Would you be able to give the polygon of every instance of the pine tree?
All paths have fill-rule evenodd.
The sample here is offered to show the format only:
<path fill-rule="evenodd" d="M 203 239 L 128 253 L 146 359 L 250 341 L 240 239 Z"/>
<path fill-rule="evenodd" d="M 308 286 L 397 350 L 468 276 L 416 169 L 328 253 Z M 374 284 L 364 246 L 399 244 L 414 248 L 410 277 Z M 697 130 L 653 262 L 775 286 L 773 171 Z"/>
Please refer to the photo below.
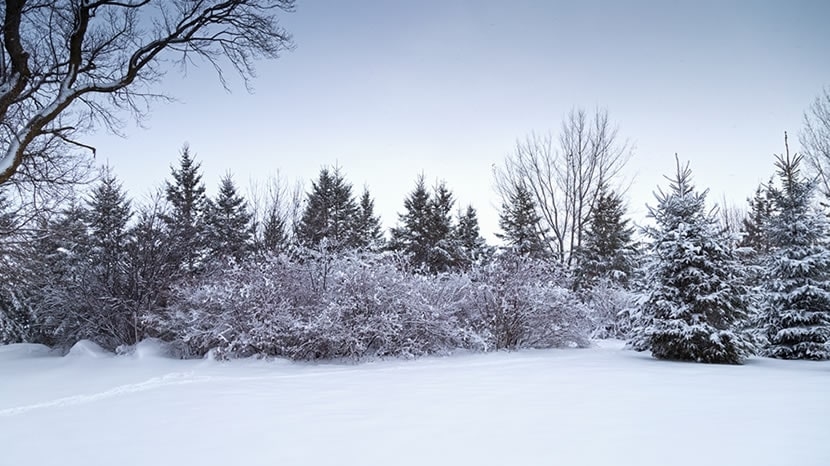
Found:
<path fill-rule="evenodd" d="M 367 187 L 365 188 L 359 202 L 358 211 L 355 227 L 356 233 L 357 247 L 371 251 L 378 251 L 382 249 L 384 245 L 384 240 L 379 217 L 375 216 L 374 211 L 374 201 L 371 197 Z"/>
<path fill-rule="evenodd" d="M 36 340 L 36 318 L 32 304 L 31 296 L 35 290 L 31 280 L 38 274 L 37 267 L 32 267 L 33 263 L 32 259 L 38 252 L 30 250 L 28 235 L 20 231 L 13 204 L 4 190 L 0 190 L 0 345 L 7 343 L 29 342 Z"/>
<path fill-rule="evenodd" d="M 283 217 L 275 204 L 269 208 L 267 215 L 264 220 L 262 230 L 262 248 L 269 253 L 279 253 L 285 250 L 288 245 L 288 237 L 286 223 Z"/>
<path fill-rule="evenodd" d="M 766 291 L 766 305 L 762 312 L 762 326 L 768 342 L 763 353 L 771 357 L 786 359 L 808 359 L 817 360 L 830 359 L 830 264 L 829 231 L 827 218 L 812 205 L 816 184 L 801 177 L 800 167 L 803 160 L 801 154 L 791 157 L 788 150 L 785 156 L 777 156 L 776 165 L 781 186 L 770 189 L 775 212 L 765 232 L 771 246 L 770 258 L 767 264 Z"/>
<path fill-rule="evenodd" d="M 140 339 L 141 334 L 139 324 L 144 316 L 158 315 L 167 304 L 171 285 L 179 270 L 171 258 L 174 254 L 175 243 L 170 237 L 163 218 L 164 210 L 162 193 L 158 193 L 149 203 L 139 208 L 134 225 L 130 229 L 129 240 L 126 246 L 128 253 L 128 292 L 134 317 L 136 340 Z"/>
<path fill-rule="evenodd" d="M 238 261 L 242 261 L 251 251 L 251 241 L 253 232 L 252 215 L 248 212 L 246 200 L 237 193 L 236 187 L 229 173 L 222 178 L 216 200 L 208 202 L 205 215 L 206 225 L 206 243 L 212 257 L 217 258 L 233 258 Z"/>
<path fill-rule="evenodd" d="M 767 224 L 768 224 L 773 215 L 774 205 L 770 188 L 773 184 L 771 179 L 768 185 L 759 185 L 756 190 L 754 197 L 748 200 L 749 207 L 749 211 L 742 224 L 742 236 L 740 244 L 743 247 L 747 247 L 752 248 L 754 256 L 760 256 L 769 252 L 770 246 L 766 233 Z"/>
<path fill-rule="evenodd" d="M 190 155 L 189 147 L 185 145 L 181 152 L 178 169 L 170 167 L 173 180 L 166 183 L 166 196 L 171 209 L 163 218 L 169 231 L 170 240 L 174 242 L 171 259 L 176 267 L 185 274 L 193 274 L 201 268 L 205 253 L 205 226 L 204 217 L 207 201 L 205 194 L 205 187 L 199 172 L 200 166 Z"/>
<path fill-rule="evenodd" d="M 105 168 L 99 183 L 95 188 L 87 202 L 87 219 L 90 236 L 90 257 L 99 271 L 98 278 L 104 287 L 115 293 L 120 292 L 124 284 L 125 265 L 127 260 L 127 252 L 125 247 L 129 233 L 127 225 L 132 215 L 130 202 L 126 197 L 121 185 L 110 169 Z"/>
<path fill-rule="evenodd" d="M 521 256 L 526 256 L 536 259 L 548 257 L 548 249 L 545 243 L 544 236 L 546 232 L 540 230 L 541 218 L 537 211 L 535 202 L 529 190 L 524 185 L 517 185 L 505 203 L 503 203 L 499 218 L 499 225 L 503 232 L 495 235 L 504 242 L 502 249 Z"/>
<path fill-rule="evenodd" d="M 476 210 L 469 204 L 463 213 L 459 211 L 457 224 L 455 228 L 454 236 L 459 246 L 461 255 L 460 262 L 463 268 L 479 263 L 487 257 L 487 250 L 486 241 L 481 237 Z"/>
<path fill-rule="evenodd" d="M 452 234 L 454 229 L 451 213 L 454 202 L 452 194 L 444 183 L 439 183 L 434 189 L 432 194 L 427 190 L 423 175 L 419 175 L 416 186 L 404 201 L 405 213 L 399 215 L 399 226 L 392 229 L 391 249 L 407 255 L 411 266 L 418 270 L 430 273 L 439 273 L 447 271 L 456 265 L 459 255 L 457 245 Z"/>
<path fill-rule="evenodd" d="M 622 198 L 603 186 L 587 226 L 581 247 L 577 249 L 577 264 L 575 276 L 575 283 L 578 288 L 590 288 L 600 280 L 606 280 L 618 286 L 627 287 L 634 272 L 636 249 L 632 241 L 633 229 L 624 217 L 625 209 Z"/>
<path fill-rule="evenodd" d="M 639 349 L 651 349 L 653 356 L 660 359 L 685 360 L 712 363 L 740 364 L 753 350 L 751 339 L 738 328 L 746 316 L 747 294 L 742 282 L 742 270 L 728 239 L 718 227 L 716 218 L 705 206 L 706 192 L 696 193 L 691 180 L 691 173 L 688 164 L 682 168 L 678 160 L 676 176 L 669 179 L 671 188 L 667 194 L 660 189 L 656 195 L 658 203 L 655 208 L 649 208 L 649 216 L 655 220 L 656 226 L 645 231 L 651 238 L 652 261 L 646 273 L 647 295 L 639 310 L 640 317 L 632 345 Z"/>
<path fill-rule="evenodd" d="M 33 244 L 31 259 L 33 268 L 39 272 L 34 278 L 34 288 L 37 292 L 30 297 L 37 316 L 37 324 L 42 328 L 46 338 L 43 342 L 50 345 L 69 346 L 81 338 L 90 338 L 94 336 L 96 319 L 90 312 L 91 308 L 86 301 L 88 285 L 92 278 L 92 269 L 95 264 L 90 260 L 88 231 L 85 220 L 88 214 L 76 197 L 72 197 L 58 215 L 52 218 L 41 219 L 38 226 L 38 235 Z"/>
<path fill-rule="evenodd" d="M 431 241 L 430 226 L 431 216 L 430 211 L 432 203 L 430 194 L 426 187 L 424 176 L 420 175 L 416 181 L 416 186 L 404 200 L 405 214 L 399 214 L 399 226 L 391 230 L 391 238 L 390 249 L 406 254 L 411 264 L 421 268 L 425 267 L 428 261 L 429 250 L 432 246 Z"/>
<path fill-rule="evenodd" d="M 429 250 L 426 266 L 430 270 L 436 272 L 445 272 L 459 266 L 462 254 L 459 244 L 454 235 L 455 227 L 452 216 L 452 212 L 455 201 L 453 195 L 444 182 L 440 182 L 434 187 L 429 210 L 430 225 L 428 230 L 432 246 Z"/>
<path fill-rule="evenodd" d="M 87 203 L 86 218 L 89 234 L 86 277 L 77 289 L 79 294 L 74 300 L 84 305 L 77 310 L 91 321 L 97 322 L 97 327 L 88 331 L 81 328 L 82 334 L 94 334 L 93 339 L 106 347 L 113 348 L 119 345 L 136 343 L 134 325 L 135 319 L 129 302 L 127 269 L 129 260 L 127 245 L 129 232 L 128 223 L 132 215 L 130 202 L 123 191 L 121 185 L 110 170 L 106 168 L 99 183 L 93 191 Z"/>
<path fill-rule="evenodd" d="M 355 219 L 359 211 L 352 195 L 352 187 L 345 179 L 338 168 L 331 170 L 323 168 L 320 173 L 317 181 L 312 183 L 312 188 L 307 197 L 307 202 L 297 229 L 297 238 L 302 245 L 313 249 L 320 248 L 337 252 L 352 249 L 357 246 L 355 227 Z"/>

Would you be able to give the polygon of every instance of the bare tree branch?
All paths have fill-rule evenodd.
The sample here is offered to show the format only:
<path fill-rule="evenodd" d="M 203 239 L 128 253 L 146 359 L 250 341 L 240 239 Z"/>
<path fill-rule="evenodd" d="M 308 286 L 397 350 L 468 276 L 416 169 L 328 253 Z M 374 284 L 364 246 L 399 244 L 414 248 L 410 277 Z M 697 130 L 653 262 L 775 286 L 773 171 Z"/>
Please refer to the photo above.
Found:
<path fill-rule="evenodd" d="M 583 233 L 592 213 L 602 187 L 616 179 L 632 154 L 628 142 L 619 142 L 617 129 L 610 123 L 607 111 L 598 109 L 591 117 L 583 109 L 573 109 L 562 123 L 558 137 L 558 147 L 553 147 L 554 135 L 540 136 L 533 134 L 518 143 L 515 151 L 506 158 L 503 166 L 496 169 L 496 187 L 503 199 L 509 199 L 517 187 L 523 187 L 534 196 L 541 220 L 538 231 L 549 231 L 550 237 L 550 250 L 561 263 L 571 265 L 573 251 L 581 245 Z"/>
<path fill-rule="evenodd" d="M 51 139 L 51 149 L 71 151 L 73 146 L 88 148 L 76 136 L 101 124 L 115 130 L 121 125 L 118 114 L 125 110 L 140 119 L 157 93 L 149 89 L 167 73 L 172 62 L 183 66 L 197 59 L 207 61 L 215 68 L 223 85 L 227 87 L 222 70 L 229 66 L 236 70 L 248 87 L 255 73 L 254 62 L 262 58 L 276 58 L 283 51 L 293 46 L 291 37 L 277 22 L 277 13 L 294 11 L 294 0 L 54 0 L 48 1 L 6 0 L 0 7 L 3 17 L 2 43 L 0 47 L 0 184 L 7 183 L 15 174 L 22 175 L 22 166 L 55 154 L 43 150 L 41 139 Z"/>
<path fill-rule="evenodd" d="M 800 140 L 802 151 L 815 174 L 821 190 L 825 197 L 830 201 L 830 87 L 823 90 L 804 115 L 804 127 L 800 135 Z"/>

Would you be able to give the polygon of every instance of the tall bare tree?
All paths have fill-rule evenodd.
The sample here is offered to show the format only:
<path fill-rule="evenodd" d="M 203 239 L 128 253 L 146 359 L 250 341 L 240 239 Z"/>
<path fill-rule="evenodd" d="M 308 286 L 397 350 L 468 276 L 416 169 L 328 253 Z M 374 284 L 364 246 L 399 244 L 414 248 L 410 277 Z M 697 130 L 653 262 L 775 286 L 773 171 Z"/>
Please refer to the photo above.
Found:
<path fill-rule="evenodd" d="M 503 199 L 510 199 L 519 187 L 532 193 L 541 218 L 539 231 L 548 231 L 552 239 L 549 244 L 551 251 L 561 263 L 571 264 L 573 251 L 581 245 L 584 231 L 603 186 L 617 177 L 632 154 L 628 141 L 620 141 L 617 128 L 609 120 L 607 110 L 597 110 L 590 116 L 585 110 L 577 108 L 571 110 L 563 121 L 558 136 L 551 133 L 544 135 L 532 134 L 524 140 L 517 143 L 515 151 L 507 156 L 502 167 L 497 167 L 495 173 L 497 188 Z"/>
<path fill-rule="evenodd" d="M 62 173 L 49 168 L 71 149 L 95 150 L 79 140 L 83 132 L 102 125 L 116 132 L 122 123 L 119 117 L 125 111 L 141 118 L 153 99 L 161 96 L 151 88 L 175 65 L 185 67 L 196 60 L 205 60 L 215 68 L 224 86 L 223 68 L 235 68 L 247 85 L 254 74 L 254 61 L 260 58 L 275 58 L 292 44 L 290 35 L 277 24 L 277 13 L 294 9 L 294 0 L 5 0 L 0 6 L 3 21 L 0 48 L 0 184 L 6 183 L 17 173 L 38 180 L 55 181 Z"/>
<path fill-rule="evenodd" d="M 821 93 L 814 101 L 804 115 L 804 127 L 800 135 L 800 141 L 802 148 L 802 152 L 806 157 L 807 162 L 817 176 L 820 190 L 825 197 L 830 199 L 830 86 L 823 89 Z"/>

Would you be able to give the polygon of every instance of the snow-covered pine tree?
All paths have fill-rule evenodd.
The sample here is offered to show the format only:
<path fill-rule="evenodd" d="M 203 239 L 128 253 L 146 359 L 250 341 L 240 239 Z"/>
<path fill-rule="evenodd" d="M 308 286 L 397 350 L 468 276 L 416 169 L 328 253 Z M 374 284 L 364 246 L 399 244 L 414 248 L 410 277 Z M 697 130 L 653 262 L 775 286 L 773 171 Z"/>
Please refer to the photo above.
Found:
<path fill-rule="evenodd" d="M 324 247 L 327 251 L 340 252 L 351 249 L 356 248 L 355 219 L 358 212 L 358 208 L 352 195 L 352 187 L 345 179 L 339 167 L 333 169 L 323 168 L 320 172 L 317 181 L 312 182 L 312 188 L 307 197 L 307 202 L 298 226 L 296 234 L 300 244 L 306 247 L 314 249 Z"/>
<path fill-rule="evenodd" d="M 18 209 L 6 194 L 6 190 L 0 190 L 0 344 L 33 341 L 36 337 L 36 324 L 34 312 L 29 296 L 33 291 L 32 278 L 38 274 L 37 267 L 33 267 L 32 258 L 36 256 L 30 249 L 30 236 L 22 229 L 16 214 Z"/>
<path fill-rule="evenodd" d="M 173 265 L 181 272 L 187 275 L 197 272 L 201 267 L 206 252 L 205 225 L 204 217 L 207 201 L 202 176 L 199 172 L 200 164 L 196 162 L 190 153 L 189 147 L 185 145 L 181 152 L 178 169 L 171 167 L 171 174 L 174 180 L 166 182 L 166 195 L 170 210 L 163 217 L 169 231 L 169 239 L 174 243 L 171 249 Z"/>
<path fill-rule="evenodd" d="M 603 184 L 583 237 L 582 245 L 576 250 L 577 265 L 575 271 L 575 284 L 577 288 L 589 289 L 601 279 L 625 288 L 629 283 L 636 266 L 636 248 L 632 240 L 634 229 L 624 217 L 625 207 L 622 198 Z"/>
<path fill-rule="evenodd" d="M 359 204 L 355 227 L 356 239 L 356 244 L 358 248 L 376 252 L 382 249 L 384 245 L 384 239 L 379 217 L 374 214 L 374 201 L 369 192 L 368 188 L 364 188 Z"/>
<path fill-rule="evenodd" d="M 803 160 L 801 155 L 790 156 L 788 149 L 785 156 L 777 156 L 776 163 L 780 185 L 771 189 L 775 210 L 775 214 L 768 223 L 766 234 L 772 247 L 767 267 L 765 306 L 762 311 L 762 324 L 768 342 L 763 353 L 771 357 L 786 359 L 806 359 L 819 360 L 830 359 L 830 259 L 830 250 L 828 243 L 828 220 L 812 203 L 815 190 L 814 182 L 801 176 L 800 169 Z"/>
<path fill-rule="evenodd" d="M 488 256 L 488 251 L 485 239 L 480 234 L 479 224 L 476 211 L 472 205 L 468 205 L 465 211 L 458 213 L 458 220 L 454 232 L 454 236 L 458 244 L 461 255 L 459 260 L 461 268 L 467 268 L 484 260 Z"/>
<path fill-rule="evenodd" d="M 541 230 L 541 217 L 538 213 L 534 199 L 529 190 L 524 185 L 517 185 L 511 194 L 507 202 L 503 203 L 499 218 L 499 223 L 502 233 L 495 235 L 504 242 L 502 249 L 513 253 L 519 256 L 526 256 L 537 259 L 544 258 L 549 255 L 549 250 L 544 239 L 546 232 Z"/>
<path fill-rule="evenodd" d="M 746 316 L 747 295 L 742 276 L 743 271 L 729 240 L 718 227 L 716 217 L 705 206 L 706 191 L 699 193 L 694 189 L 688 164 L 682 167 L 678 159 L 676 175 L 670 179 L 670 190 L 666 193 L 659 189 L 656 194 L 657 206 L 649 209 L 649 215 L 657 224 L 645 231 L 651 238 L 651 261 L 646 273 L 647 294 L 640 306 L 637 326 L 631 344 L 637 349 L 650 349 L 654 357 L 662 359 L 695 361 L 699 362 L 740 364 L 753 350 L 752 339 L 738 328 Z"/>
<path fill-rule="evenodd" d="M 239 262 L 245 259 L 252 249 L 251 241 L 253 233 L 252 216 L 248 211 L 247 204 L 244 198 L 237 193 L 236 187 L 229 172 L 222 178 L 216 199 L 208 202 L 205 215 L 206 233 L 206 243 L 212 258 L 232 258 Z"/>

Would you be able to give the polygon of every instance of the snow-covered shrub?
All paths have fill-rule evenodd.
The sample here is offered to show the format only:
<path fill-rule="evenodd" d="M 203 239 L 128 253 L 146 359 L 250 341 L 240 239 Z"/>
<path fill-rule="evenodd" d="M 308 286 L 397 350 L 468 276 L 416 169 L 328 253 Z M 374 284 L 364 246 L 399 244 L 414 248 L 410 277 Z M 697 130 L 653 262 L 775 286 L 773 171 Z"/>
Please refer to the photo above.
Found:
<path fill-rule="evenodd" d="M 601 280 L 588 291 L 584 293 L 585 304 L 589 310 L 592 327 L 590 334 L 592 338 L 625 338 L 628 334 L 631 324 L 631 315 L 636 305 L 637 297 L 635 293 L 607 280 Z"/>
<path fill-rule="evenodd" d="M 489 264 L 478 269 L 473 278 L 476 283 L 472 298 L 478 311 L 479 330 L 493 349 L 530 347 L 535 348 L 546 348 L 572 346 L 588 347 L 590 324 L 587 309 L 571 289 L 562 285 L 561 281 L 545 262 L 504 254 Z"/>
<path fill-rule="evenodd" d="M 180 284 L 173 291 L 171 302 L 166 312 L 148 317 L 146 324 L 155 329 L 160 336 L 182 346 L 183 354 L 202 355 L 214 349 L 219 357 L 264 354 L 287 355 L 288 349 L 297 345 L 291 339 L 292 329 L 296 324 L 296 313 L 315 299 L 307 285 L 307 280 L 295 264 L 281 255 L 267 261 L 235 266 L 202 278 L 197 281 Z"/>
<path fill-rule="evenodd" d="M 184 346 L 184 354 L 201 355 L 213 350 L 217 357 L 243 356 L 256 354 L 281 356 L 296 359 L 356 358 L 368 356 L 400 356 L 409 357 L 447 352 L 462 347 L 484 348 L 467 324 L 471 320 L 466 316 L 469 281 L 463 276 L 427 277 L 400 271 L 391 260 L 378 255 L 327 256 L 324 264 L 306 256 L 301 262 L 281 256 L 224 270 L 193 283 L 181 285 L 175 290 L 168 312 L 150 319 L 147 323 L 159 330 L 159 334 Z"/>

